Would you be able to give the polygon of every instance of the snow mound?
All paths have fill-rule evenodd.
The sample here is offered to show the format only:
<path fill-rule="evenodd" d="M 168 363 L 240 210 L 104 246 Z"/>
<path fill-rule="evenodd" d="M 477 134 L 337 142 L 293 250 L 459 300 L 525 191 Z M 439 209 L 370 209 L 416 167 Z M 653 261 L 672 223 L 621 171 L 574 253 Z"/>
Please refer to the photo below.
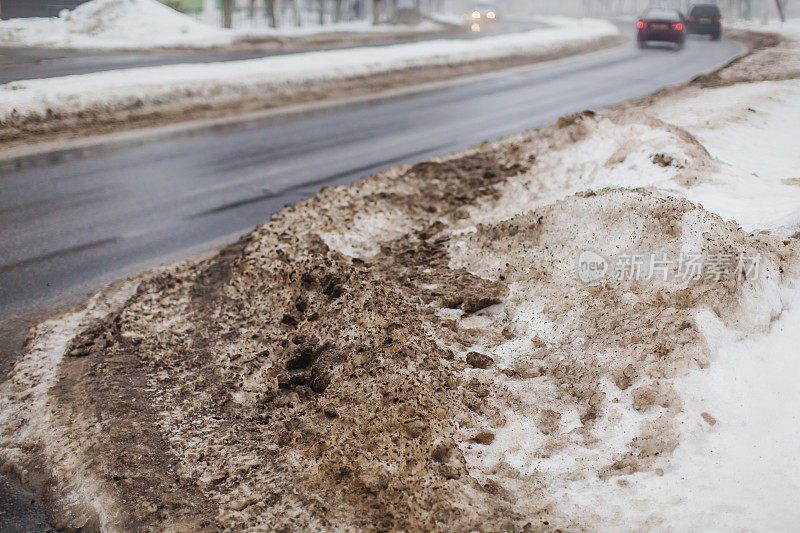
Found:
<path fill-rule="evenodd" d="M 230 44 L 234 38 L 233 33 L 203 24 L 154 0 L 92 0 L 71 11 L 63 11 L 57 19 L 14 19 L 0 23 L 0 42 L 11 44 L 16 43 L 24 45 L 87 48 L 146 48 L 169 47 L 208 47 Z"/>
<path fill-rule="evenodd" d="M 780 287 L 784 258 L 791 254 L 790 246 L 765 235 L 751 235 L 686 200 L 639 190 L 609 189 L 575 195 L 496 224 L 479 225 L 474 232 L 449 241 L 451 268 L 463 268 L 481 278 L 506 283 L 510 289 L 501 313 L 481 318 L 463 316 L 453 324 L 453 337 L 443 339 L 449 345 L 470 337 L 469 350 L 488 355 L 495 364 L 494 368 L 469 370 L 464 378 L 494 390 L 490 405 L 459 420 L 462 447 L 470 474 L 484 483 L 498 483 L 518 496 L 517 507 L 541 507 L 541 495 L 529 491 L 530 486 L 543 487 L 553 506 L 567 513 L 579 528 L 613 524 L 621 512 L 612 500 L 629 476 L 648 479 L 670 471 L 669 458 L 683 437 L 682 428 L 688 417 L 676 378 L 710 367 L 715 358 L 709 330 L 716 324 L 742 335 L 765 331 L 783 309 Z M 595 257 L 614 258 L 654 251 L 659 258 L 701 255 L 712 257 L 724 251 L 739 257 L 760 257 L 760 271 L 747 274 L 743 270 L 724 279 L 684 279 L 675 271 L 652 277 L 646 260 L 639 276 L 607 276 L 595 285 L 585 284 L 579 274 L 580 262 L 587 251 Z M 661 520 L 656 508 L 640 509 L 632 528 L 647 527 L 651 518 Z M 469 438 L 478 431 L 491 431 L 495 436 L 493 443 L 475 446 Z M 585 499 L 603 494 L 609 498 L 602 507 L 587 507 Z M 706 416 L 711 422 L 721 411 Z"/>

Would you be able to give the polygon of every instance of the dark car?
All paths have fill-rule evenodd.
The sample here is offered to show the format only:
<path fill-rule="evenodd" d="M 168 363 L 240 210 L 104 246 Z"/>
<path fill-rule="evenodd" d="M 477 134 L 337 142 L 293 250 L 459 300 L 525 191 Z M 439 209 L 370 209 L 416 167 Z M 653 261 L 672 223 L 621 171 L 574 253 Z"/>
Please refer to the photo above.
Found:
<path fill-rule="evenodd" d="M 710 35 L 713 40 L 719 40 L 722 32 L 722 18 L 720 10 L 718 6 L 714 4 L 698 4 L 692 6 L 689 12 L 687 23 L 687 32 L 691 34 Z"/>
<path fill-rule="evenodd" d="M 685 31 L 683 16 L 678 10 L 665 8 L 651 8 L 646 10 L 637 22 L 637 41 L 640 48 L 645 47 L 648 41 L 674 42 L 679 48 L 683 47 L 685 40 Z"/>

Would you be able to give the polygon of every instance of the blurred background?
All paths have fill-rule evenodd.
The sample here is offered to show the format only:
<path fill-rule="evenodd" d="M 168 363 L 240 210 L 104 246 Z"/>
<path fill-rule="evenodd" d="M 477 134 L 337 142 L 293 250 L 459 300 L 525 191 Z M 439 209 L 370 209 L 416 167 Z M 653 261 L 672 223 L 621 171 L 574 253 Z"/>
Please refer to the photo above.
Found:
<path fill-rule="evenodd" d="M 546 15 L 562 15 L 576 17 L 635 17 L 648 7 L 657 6 L 678 8 L 685 12 L 693 2 L 689 0 L 496 0 L 489 2 L 478 0 L 159 0 L 164 4 L 207 23 L 223 27 L 245 28 L 264 27 L 280 28 L 316 26 L 359 21 L 413 25 L 426 17 L 445 22 L 456 23 L 477 4 L 492 3 L 505 18 Z M 800 16 L 800 8 L 794 0 L 718 0 L 718 4 L 726 18 L 753 20 L 784 16 Z M 0 14 L 1 18 L 56 16 L 63 10 L 75 7 L 87 0 L 0 0 Z"/>

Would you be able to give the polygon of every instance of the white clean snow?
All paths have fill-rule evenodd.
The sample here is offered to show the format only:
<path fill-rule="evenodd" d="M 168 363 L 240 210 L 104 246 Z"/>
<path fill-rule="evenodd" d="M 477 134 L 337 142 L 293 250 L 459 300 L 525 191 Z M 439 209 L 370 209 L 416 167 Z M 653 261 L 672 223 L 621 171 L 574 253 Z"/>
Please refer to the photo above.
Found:
<path fill-rule="evenodd" d="M 92 0 L 71 11 L 65 10 L 56 18 L 23 18 L 0 21 L 0 44 L 9 45 L 109 49 L 131 48 L 136 49 L 163 47 L 209 47 L 231 44 L 235 38 L 235 33 L 203 24 L 154 0 Z"/>
<path fill-rule="evenodd" d="M 44 114 L 48 112 L 71 112 L 94 108 L 120 109 L 131 105 L 164 104 L 179 100 L 219 98 L 238 98 L 251 94 L 259 94 L 292 84 L 321 80 L 342 79 L 415 67 L 446 65 L 554 50 L 571 44 L 619 34 L 617 28 L 606 21 L 561 19 L 560 26 L 521 33 L 494 36 L 470 40 L 446 39 L 388 46 L 312 52 L 250 60 L 202 64 L 187 64 L 131 69 L 55 78 L 14 82 L 0 86 L 0 121 L 13 115 Z"/>
<path fill-rule="evenodd" d="M 536 173 L 529 178 L 510 182 L 503 202 L 474 210 L 472 221 L 493 222 L 507 218 L 518 212 L 551 202 L 587 188 L 624 186 L 633 187 L 652 187 L 672 195 L 685 197 L 728 220 L 734 220 L 748 231 L 768 230 L 790 235 L 800 228 L 800 172 L 797 154 L 797 126 L 800 122 L 800 83 L 796 80 L 739 84 L 712 89 L 696 90 L 692 96 L 660 100 L 649 112 L 660 120 L 690 133 L 703 146 L 696 146 L 681 136 L 680 130 L 664 129 L 660 124 L 616 123 L 604 118 L 597 123 L 588 122 L 585 127 L 591 130 L 587 137 L 561 150 L 537 154 Z M 652 164 L 653 154 L 663 154 L 675 159 L 675 165 L 659 167 Z"/>
<path fill-rule="evenodd" d="M 708 369 L 694 373 L 679 382 L 679 392 L 684 400 L 683 443 L 676 449 L 671 467 L 663 477 L 645 476 L 627 489 L 637 497 L 646 497 L 650 504 L 669 517 L 665 523 L 675 530 L 732 531 L 779 531 L 800 521 L 800 508 L 796 505 L 800 490 L 800 416 L 797 409 L 800 404 L 800 357 L 796 348 L 800 342 L 800 294 L 789 295 L 788 308 L 767 334 L 751 336 L 739 341 L 728 340 L 736 333 L 712 325 L 703 332 L 717 351 L 716 360 Z M 704 411 L 717 418 L 717 423 L 711 427 L 700 418 Z"/>
<path fill-rule="evenodd" d="M 655 108 L 654 112 L 659 118 L 690 131 L 720 161 L 719 175 L 709 182 L 700 184 L 685 191 L 687 197 L 726 219 L 735 220 L 747 230 L 767 230 L 793 233 L 800 228 L 800 169 L 798 165 L 798 125 L 800 121 L 800 82 L 790 81 L 741 84 L 701 92 L 691 99 L 665 103 Z"/>
<path fill-rule="evenodd" d="M 773 33 L 795 40 L 800 40 L 800 18 L 792 18 L 782 23 L 779 19 L 772 19 L 768 20 L 767 24 L 762 24 L 758 21 L 728 20 L 725 21 L 725 26 L 734 29 L 740 29 L 768 33 Z"/>

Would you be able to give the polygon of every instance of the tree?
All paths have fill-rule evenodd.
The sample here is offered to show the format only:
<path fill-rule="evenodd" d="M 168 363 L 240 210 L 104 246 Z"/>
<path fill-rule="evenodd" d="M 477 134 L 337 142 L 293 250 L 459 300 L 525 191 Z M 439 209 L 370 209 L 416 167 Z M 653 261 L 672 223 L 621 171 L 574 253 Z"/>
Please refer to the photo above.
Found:
<path fill-rule="evenodd" d="M 381 15 L 381 8 L 382 4 L 381 0 L 373 0 L 373 25 L 380 25 Z"/>
<path fill-rule="evenodd" d="M 786 17 L 785 13 L 784 4 L 781 0 L 776 0 L 777 10 L 778 8 L 779 15 L 781 22 L 786 22 Z"/>
<path fill-rule="evenodd" d="M 234 0 L 222 0 L 223 22 L 223 27 L 227 29 L 232 28 L 232 24 L 233 6 Z"/>
<path fill-rule="evenodd" d="M 276 4 L 276 0 L 265 0 L 265 15 L 268 20 L 271 27 L 276 29 L 278 26 L 278 22 Z"/>
<path fill-rule="evenodd" d="M 334 18 L 335 22 L 341 22 L 342 16 L 342 14 L 343 0 L 335 0 L 335 7 Z"/>

